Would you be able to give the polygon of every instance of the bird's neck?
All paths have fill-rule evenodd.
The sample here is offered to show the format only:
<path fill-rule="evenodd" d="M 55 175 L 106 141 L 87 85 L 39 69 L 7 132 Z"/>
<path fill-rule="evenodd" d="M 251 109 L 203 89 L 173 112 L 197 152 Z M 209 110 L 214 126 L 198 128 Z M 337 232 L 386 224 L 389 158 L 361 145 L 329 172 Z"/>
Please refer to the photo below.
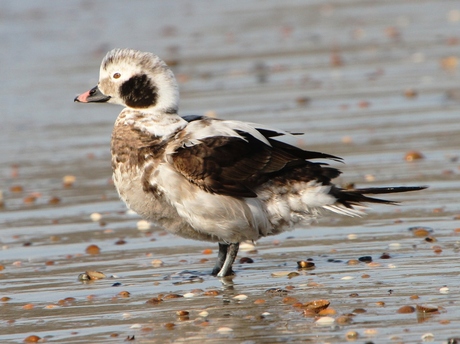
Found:
<path fill-rule="evenodd" d="M 143 110 L 136 110 L 125 108 L 120 114 L 115 125 L 128 125 L 144 133 L 157 137 L 167 138 L 186 126 L 187 122 L 182 118 L 173 110 L 157 110 L 153 109 Z"/>

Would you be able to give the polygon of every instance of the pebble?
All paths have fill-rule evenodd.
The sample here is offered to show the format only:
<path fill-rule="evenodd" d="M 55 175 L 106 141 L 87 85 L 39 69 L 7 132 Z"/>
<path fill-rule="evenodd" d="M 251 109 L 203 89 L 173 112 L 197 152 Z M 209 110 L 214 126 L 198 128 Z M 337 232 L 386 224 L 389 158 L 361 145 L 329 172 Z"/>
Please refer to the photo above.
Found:
<path fill-rule="evenodd" d="M 75 183 L 76 179 L 76 177 L 72 175 L 67 175 L 63 177 L 63 186 L 66 187 L 70 187 Z"/>
<path fill-rule="evenodd" d="M 373 336 L 377 335 L 378 331 L 375 329 L 366 329 L 365 331 L 364 329 L 364 334 L 368 336 Z"/>
<path fill-rule="evenodd" d="M 142 231 L 146 231 L 150 229 L 151 226 L 149 222 L 145 220 L 139 220 L 136 225 L 138 230 Z"/>
<path fill-rule="evenodd" d="M 331 308 L 327 308 L 327 309 L 320 310 L 318 313 L 318 315 L 322 316 L 326 316 L 335 315 L 337 314 L 337 311 L 336 310 Z"/>
<path fill-rule="evenodd" d="M 235 296 L 232 298 L 238 301 L 242 301 L 247 299 L 248 297 L 247 295 L 242 294 Z"/>
<path fill-rule="evenodd" d="M 205 318 L 210 314 L 206 311 L 203 311 L 198 314 L 201 318 L 202 317 Z"/>
<path fill-rule="evenodd" d="M 315 264 L 313 262 L 307 261 L 305 261 L 301 260 L 303 261 L 298 261 L 297 264 L 299 269 L 313 269 L 315 268 Z"/>
<path fill-rule="evenodd" d="M 59 306 L 51 304 L 49 305 L 47 305 L 43 308 L 46 309 L 52 309 L 60 307 Z"/>
<path fill-rule="evenodd" d="M 142 325 L 138 323 L 134 324 L 129 327 L 132 329 L 138 329 L 142 328 Z"/>
<path fill-rule="evenodd" d="M 100 248 L 96 245 L 92 244 L 94 245 L 90 245 L 86 248 L 85 252 L 88 254 L 92 255 L 96 255 L 100 253 Z"/>
<path fill-rule="evenodd" d="M 330 304 L 331 303 L 327 300 L 325 300 L 319 299 L 321 300 L 316 300 L 302 304 L 301 308 L 308 310 L 315 311 L 313 312 L 318 313 L 321 311 L 326 309 Z"/>
<path fill-rule="evenodd" d="M 344 325 L 348 324 L 352 322 L 352 318 L 351 317 L 346 315 L 341 315 L 343 316 L 339 316 L 336 321 L 340 325 Z"/>
<path fill-rule="evenodd" d="M 160 267 L 164 265 L 164 262 L 163 261 L 158 259 L 153 259 L 151 263 L 153 267 Z"/>
<path fill-rule="evenodd" d="M 228 334 L 234 331 L 233 330 L 233 329 L 229 327 L 221 327 L 217 329 L 217 332 L 221 334 Z"/>
<path fill-rule="evenodd" d="M 391 249 L 399 249 L 401 248 L 401 244 L 399 243 L 392 243 L 387 246 Z"/>
<path fill-rule="evenodd" d="M 218 296 L 220 294 L 218 290 L 208 290 L 204 292 L 203 295 L 206 296 Z"/>
<path fill-rule="evenodd" d="M 283 289 L 279 288 L 270 288 L 266 290 L 265 293 L 266 294 L 274 296 L 276 295 L 279 296 L 287 295 L 288 294 L 288 290 Z"/>
<path fill-rule="evenodd" d="M 254 263 L 254 260 L 252 258 L 248 257 L 242 257 L 239 261 L 240 264 L 250 264 Z"/>
<path fill-rule="evenodd" d="M 35 343 L 40 341 L 41 339 L 41 337 L 35 335 L 31 335 L 27 337 L 24 340 L 24 342 L 29 343 Z"/>
<path fill-rule="evenodd" d="M 196 296 L 196 294 L 192 293 L 187 293 L 182 296 L 185 298 L 192 298 Z"/>
<path fill-rule="evenodd" d="M 449 292 L 449 288 L 447 287 L 443 287 L 439 289 L 439 292 L 442 294 L 448 294 Z"/>
<path fill-rule="evenodd" d="M 248 241 L 244 241 L 246 242 L 242 242 L 239 246 L 239 250 L 244 252 L 251 251 L 255 249 L 255 245 L 252 242 Z"/>
<path fill-rule="evenodd" d="M 102 215 L 99 213 L 93 213 L 90 215 L 90 219 L 95 222 L 98 222 L 100 219 L 101 221 Z"/>
<path fill-rule="evenodd" d="M 355 278 L 352 276 L 345 276 L 340 279 L 345 280 L 351 280 Z"/>
<path fill-rule="evenodd" d="M 424 155 L 421 152 L 417 151 L 410 151 L 406 153 L 404 159 L 409 162 L 411 162 L 417 160 L 424 159 Z"/>
<path fill-rule="evenodd" d="M 103 279 L 106 278 L 106 275 L 101 272 L 90 270 L 89 270 L 84 273 L 83 273 L 78 276 L 78 280 L 82 281 L 93 280 Z"/>
<path fill-rule="evenodd" d="M 398 309 L 397 313 L 404 314 L 413 313 L 415 312 L 415 308 L 411 306 L 405 305 L 407 306 L 403 306 Z"/>
<path fill-rule="evenodd" d="M 321 326 L 329 326 L 335 323 L 335 319 L 331 317 L 325 316 L 327 317 L 322 317 L 315 322 L 316 325 Z"/>
<path fill-rule="evenodd" d="M 288 276 L 293 273 L 299 274 L 297 272 L 293 271 L 279 271 L 271 273 L 271 276 L 274 277 L 278 278 L 279 277 L 283 277 Z"/>
<path fill-rule="evenodd" d="M 351 234 L 347 235 L 347 238 L 350 240 L 354 240 L 358 238 L 358 235 L 356 234 Z"/>
<path fill-rule="evenodd" d="M 431 333 L 426 333 L 422 335 L 421 338 L 424 341 L 432 341 L 434 339 L 434 335 Z"/>
<path fill-rule="evenodd" d="M 347 340 L 354 340 L 358 339 L 359 335 L 358 332 L 354 331 L 348 331 L 345 336 Z"/>
<path fill-rule="evenodd" d="M 372 257 L 370 256 L 364 256 L 357 259 L 361 262 L 368 263 L 372 262 Z"/>

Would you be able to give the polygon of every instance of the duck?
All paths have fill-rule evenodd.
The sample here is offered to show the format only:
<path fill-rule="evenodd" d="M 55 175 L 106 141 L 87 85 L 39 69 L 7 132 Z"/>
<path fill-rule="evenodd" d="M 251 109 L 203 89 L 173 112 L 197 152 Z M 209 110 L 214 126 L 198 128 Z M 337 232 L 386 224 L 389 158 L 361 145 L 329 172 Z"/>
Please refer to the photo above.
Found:
<path fill-rule="evenodd" d="M 115 49 L 108 52 L 101 62 L 98 85 L 76 97 L 73 101 L 83 103 L 113 103 L 124 107 L 116 119 L 111 138 L 111 160 L 114 184 L 120 197 L 129 208 L 145 219 L 155 223 L 175 235 L 191 239 L 217 243 L 219 249 L 216 263 L 210 274 L 221 278 L 234 275 L 233 264 L 237 255 L 240 243 L 259 239 L 299 227 L 310 226 L 324 211 L 349 216 L 361 216 L 369 203 L 394 204 L 398 202 L 369 196 L 421 190 L 427 186 L 372 187 L 366 188 L 342 188 L 331 181 L 342 173 L 328 163 L 342 162 L 342 158 L 325 153 L 306 150 L 286 142 L 284 138 L 296 135 L 259 124 L 228 119 L 220 119 L 199 115 L 179 116 L 179 89 L 172 70 L 156 54 L 130 49 Z"/>

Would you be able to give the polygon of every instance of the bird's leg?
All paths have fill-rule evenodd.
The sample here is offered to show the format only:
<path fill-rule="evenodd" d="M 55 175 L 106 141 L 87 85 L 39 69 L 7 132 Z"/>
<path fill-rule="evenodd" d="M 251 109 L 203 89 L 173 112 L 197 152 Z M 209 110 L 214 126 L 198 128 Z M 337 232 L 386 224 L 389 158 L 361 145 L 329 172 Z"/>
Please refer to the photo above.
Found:
<path fill-rule="evenodd" d="M 223 243 L 219 243 L 219 250 L 218 254 L 217 261 L 213 269 L 211 274 L 214 276 L 218 276 L 217 275 L 222 268 L 226 259 L 229 244 Z"/>
<path fill-rule="evenodd" d="M 225 261 L 223 261 L 223 264 L 220 270 L 217 274 L 217 277 L 222 277 L 229 276 L 234 274 L 232 267 L 234 261 L 237 255 L 239 247 L 239 243 L 232 243 L 228 244 L 222 244 L 222 245 L 226 245 L 225 251 L 226 251 Z M 219 243 L 219 248 L 218 263 L 216 264 L 221 264 L 221 247 Z M 214 269 L 216 269 L 217 265 L 216 266 Z"/>

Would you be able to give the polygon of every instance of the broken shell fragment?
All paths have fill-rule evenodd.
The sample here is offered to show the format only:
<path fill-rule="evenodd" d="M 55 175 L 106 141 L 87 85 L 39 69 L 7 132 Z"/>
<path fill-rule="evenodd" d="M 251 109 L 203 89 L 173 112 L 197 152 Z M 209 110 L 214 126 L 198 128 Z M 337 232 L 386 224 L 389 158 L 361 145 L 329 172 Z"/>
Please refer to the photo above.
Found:
<path fill-rule="evenodd" d="M 309 261 L 305 261 L 301 260 L 302 261 L 298 261 L 297 264 L 299 269 L 313 269 L 315 268 L 315 264 L 314 263 Z"/>
<path fill-rule="evenodd" d="M 90 270 L 89 270 L 84 273 L 83 273 L 78 276 L 78 280 L 82 281 L 95 280 L 106 278 L 106 275 L 101 272 Z"/>
<path fill-rule="evenodd" d="M 314 311 L 315 313 L 319 313 L 321 311 L 327 308 L 330 304 L 330 302 L 326 300 L 321 300 L 316 300 L 309 302 L 303 304 L 301 308 Z"/>
<path fill-rule="evenodd" d="M 416 308 L 417 312 L 424 313 L 433 313 L 438 311 L 438 307 L 430 305 L 416 305 Z"/>

